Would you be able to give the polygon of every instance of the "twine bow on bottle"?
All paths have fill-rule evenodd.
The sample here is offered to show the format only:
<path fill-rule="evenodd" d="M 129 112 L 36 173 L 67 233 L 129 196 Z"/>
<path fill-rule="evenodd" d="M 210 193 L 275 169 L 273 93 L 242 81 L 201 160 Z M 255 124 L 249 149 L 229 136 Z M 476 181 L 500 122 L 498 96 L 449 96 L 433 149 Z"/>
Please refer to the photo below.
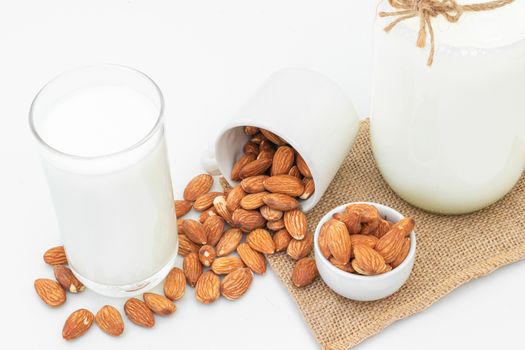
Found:
<path fill-rule="evenodd" d="M 432 66 L 435 50 L 435 37 L 431 21 L 431 19 L 440 15 L 444 17 L 448 22 L 454 23 L 458 22 L 464 12 L 477 12 L 495 9 L 504 6 L 513 2 L 515 0 L 496 0 L 483 3 L 468 4 L 464 5 L 459 4 L 454 0 L 388 0 L 389 4 L 397 11 L 387 12 L 379 12 L 379 17 L 398 17 L 383 29 L 388 32 L 400 22 L 413 17 L 419 16 L 420 22 L 418 35 L 416 43 L 417 47 L 424 48 L 426 44 L 427 32 L 430 37 L 430 50 L 427 65 Z"/>

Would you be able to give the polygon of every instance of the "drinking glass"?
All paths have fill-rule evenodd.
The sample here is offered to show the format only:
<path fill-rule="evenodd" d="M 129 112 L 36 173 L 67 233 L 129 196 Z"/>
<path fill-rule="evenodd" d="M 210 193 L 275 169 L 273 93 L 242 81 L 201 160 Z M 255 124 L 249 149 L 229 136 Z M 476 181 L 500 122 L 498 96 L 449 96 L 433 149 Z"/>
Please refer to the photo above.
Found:
<path fill-rule="evenodd" d="M 165 141 L 163 121 L 163 96 L 157 85 L 146 75 L 132 68 L 114 65 L 97 65 L 78 69 L 61 74 L 42 88 L 33 101 L 30 111 L 30 128 L 38 144 L 69 266 L 77 278 L 88 288 L 103 295 L 125 297 L 139 294 L 159 283 L 171 269 L 178 249 L 176 218 L 174 210 L 172 188 Z"/>

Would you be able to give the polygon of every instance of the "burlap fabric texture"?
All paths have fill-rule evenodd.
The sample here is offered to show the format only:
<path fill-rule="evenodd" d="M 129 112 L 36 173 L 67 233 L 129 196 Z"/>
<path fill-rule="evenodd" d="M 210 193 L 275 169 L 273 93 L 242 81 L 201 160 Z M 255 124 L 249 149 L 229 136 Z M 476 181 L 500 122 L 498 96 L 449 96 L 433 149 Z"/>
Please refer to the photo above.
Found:
<path fill-rule="evenodd" d="M 335 206 L 353 201 L 373 201 L 387 205 L 416 220 L 417 252 L 413 271 L 407 283 L 395 294 L 383 300 L 372 302 L 356 302 L 341 297 L 330 290 L 320 278 L 311 285 L 301 289 L 295 288 L 291 283 L 290 277 L 294 262 L 285 254 L 269 256 L 271 267 L 286 286 L 298 305 L 307 323 L 322 348 L 333 350 L 348 349 L 380 331 L 397 320 L 410 316 L 425 309 L 463 283 L 488 274 L 505 265 L 525 258 L 525 176 L 507 196 L 492 206 L 473 214 L 458 216 L 443 216 L 430 214 L 414 207 L 399 198 L 383 180 L 373 158 L 369 138 L 369 122 L 363 122 L 355 144 L 322 200 L 308 215 L 309 229 L 313 232 L 320 218 Z"/>

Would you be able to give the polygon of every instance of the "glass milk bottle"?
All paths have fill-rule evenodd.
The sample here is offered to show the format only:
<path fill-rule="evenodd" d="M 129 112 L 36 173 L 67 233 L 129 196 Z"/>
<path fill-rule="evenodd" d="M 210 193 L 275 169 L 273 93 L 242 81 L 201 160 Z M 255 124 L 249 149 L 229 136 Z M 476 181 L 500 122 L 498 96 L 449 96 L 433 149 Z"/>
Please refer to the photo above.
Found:
<path fill-rule="evenodd" d="M 163 111 L 163 98 L 156 84 L 144 74 L 129 68 L 111 65 L 102 65 L 83 68 L 62 74 L 49 83 L 39 92 L 32 105 L 30 115 L 30 126 L 38 143 L 69 265 L 77 277 L 89 288 L 101 294 L 112 296 L 131 296 L 151 288 L 163 279 L 173 265 L 177 250 L 177 232 L 170 174 L 167 158 L 162 115 Z"/>
<path fill-rule="evenodd" d="M 441 16 L 431 18 L 436 40 L 436 49 L 433 65 L 428 67 L 429 41 L 424 49 L 415 46 L 419 22 L 418 17 L 400 22 L 387 34 L 382 29 L 396 17 L 378 18 L 375 50 L 371 121 L 371 135 L 374 155 L 383 177 L 396 193 L 410 203 L 431 212 L 453 214 L 472 212 L 492 204 L 510 191 L 523 173 L 525 162 L 525 1 L 519 0 L 499 9 L 473 13 L 465 12 L 457 23 L 449 23 Z M 383 11 L 393 11 L 386 5 Z"/>

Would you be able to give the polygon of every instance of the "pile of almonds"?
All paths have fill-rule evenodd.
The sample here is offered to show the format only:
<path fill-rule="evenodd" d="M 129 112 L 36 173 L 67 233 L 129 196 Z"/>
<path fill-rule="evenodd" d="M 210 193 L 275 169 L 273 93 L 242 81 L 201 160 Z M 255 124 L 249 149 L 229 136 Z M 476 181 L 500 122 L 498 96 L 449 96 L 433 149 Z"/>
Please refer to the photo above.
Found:
<path fill-rule="evenodd" d="M 136 298 L 131 298 L 127 300 L 124 306 L 125 313 L 132 322 L 142 327 L 153 327 L 155 323 L 154 314 L 165 316 L 176 312 L 176 305 L 171 301 L 180 299 L 184 293 L 185 281 L 182 271 L 174 267 L 165 280 L 164 289 L 166 296 L 153 293 L 143 293 L 143 301 Z M 67 266 L 67 260 L 63 245 L 47 250 L 44 255 L 44 262 L 52 266 L 56 280 L 44 278 L 35 280 L 34 285 L 36 292 L 47 305 L 57 307 L 65 303 L 67 298 L 66 291 L 73 293 L 81 292 L 86 289 L 81 282 L 76 278 Z M 124 322 L 119 311 L 113 306 L 104 304 L 95 315 L 89 310 L 82 308 L 75 311 L 68 317 L 63 327 L 62 335 L 65 340 L 72 340 L 86 333 L 90 328 L 94 321 L 102 331 L 112 336 L 120 336 L 124 330 Z"/>
<path fill-rule="evenodd" d="M 415 224 L 414 220 L 410 218 L 405 218 L 395 223 L 388 222 L 381 217 L 376 207 L 368 204 L 351 204 L 342 212 L 333 214 L 333 218 L 324 223 L 320 230 L 318 241 L 321 254 L 335 266 L 344 271 L 364 275 L 378 275 L 389 271 L 400 265 L 408 255 L 411 243 L 409 235 L 413 231 Z"/>
<path fill-rule="evenodd" d="M 187 284 L 195 288 L 195 298 L 203 304 L 211 304 L 222 296 L 229 300 L 235 300 L 244 295 L 251 285 L 254 273 L 262 275 L 266 270 L 266 255 L 284 251 L 297 262 L 292 273 L 292 282 L 298 287 L 306 286 L 317 278 L 318 272 L 314 260 L 309 256 L 313 246 L 313 234 L 307 231 L 307 217 L 299 208 L 300 200 L 309 199 L 315 189 L 311 173 L 305 161 L 286 141 L 269 131 L 248 126 L 244 128 L 250 139 L 243 148 L 244 153 L 237 161 L 232 169 L 231 178 L 241 183 L 232 188 L 221 178 L 222 192 L 210 192 L 214 182 L 213 177 L 207 174 L 201 174 L 193 178 L 186 186 L 182 199 L 174 202 L 177 219 L 179 246 L 179 255 L 183 256 L 183 270 L 174 267 L 167 276 L 164 285 L 164 295 L 144 292 L 143 299 L 131 298 L 125 302 L 124 311 L 129 320 L 140 326 L 153 327 L 155 323 L 154 314 L 161 316 L 170 315 L 176 311 L 174 302 L 182 298 Z M 56 280 L 38 278 L 34 284 L 37 293 L 44 302 L 53 307 L 61 306 L 66 300 L 66 290 L 75 294 L 85 289 L 68 267 L 64 248 L 60 246 L 48 250 L 44 255 L 44 261 L 54 267 Z M 113 336 L 121 335 L 124 330 L 124 323 L 119 311 L 114 306 L 104 305 L 95 315 L 87 309 L 78 309 L 67 318 L 62 331 L 63 339 L 70 340 L 85 334 L 94 321 L 106 333 Z M 201 213 L 199 220 L 180 219 L 193 209 Z"/>
<path fill-rule="evenodd" d="M 214 180 L 209 174 L 201 174 L 192 179 L 186 186 L 182 200 L 176 200 L 175 205 L 179 235 L 179 254 L 184 257 L 183 270 L 189 285 L 195 288 L 196 299 L 205 304 L 213 303 L 221 295 L 230 300 L 236 299 L 245 293 L 251 284 L 253 273 L 263 275 L 266 270 L 266 255 L 286 251 L 291 258 L 298 261 L 291 279 L 296 286 L 301 287 L 313 282 L 318 275 L 315 263 L 309 256 L 313 246 L 313 234 L 307 231 L 307 217 L 299 208 L 301 200 L 310 198 L 316 188 L 310 170 L 302 157 L 280 137 L 266 130 L 248 126 L 243 129 L 250 138 L 243 148 L 243 155 L 235 162 L 230 177 L 239 184 L 232 188 L 223 180 L 223 192 L 210 192 Z M 199 220 L 180 219 L 193 209 L 201 213 Z"/>

